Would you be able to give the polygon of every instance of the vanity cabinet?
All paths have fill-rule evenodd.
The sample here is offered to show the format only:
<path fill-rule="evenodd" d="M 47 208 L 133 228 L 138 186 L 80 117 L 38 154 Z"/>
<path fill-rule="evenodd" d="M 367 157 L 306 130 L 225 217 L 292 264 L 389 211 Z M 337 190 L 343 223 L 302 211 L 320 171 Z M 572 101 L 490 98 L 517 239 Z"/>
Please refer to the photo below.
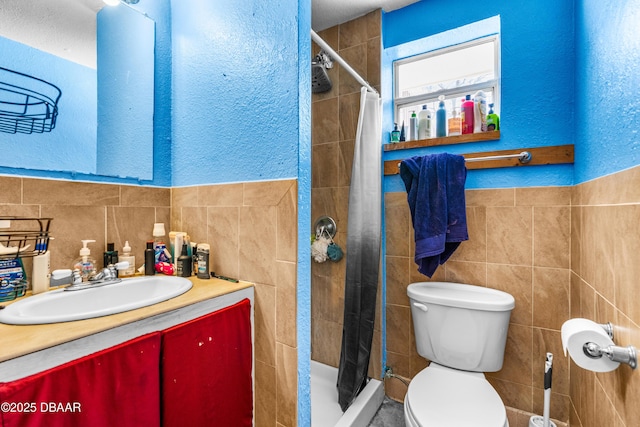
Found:
<path fill-rule="evenodd" d="M 251 329 L 249 300 L 245 300 L 233 306 L 173 327 L 162 332 L 162 361 L 161 365 L 162 419 L 162 427 L 203 426 L 218 426 L 251 427 L 253 418 Z"/>
<path fill-rule="evenodd" d="M 2 427 L 57 427 L 200 426 L 253 426 L 253 287 L 111 329 L 0 363 L 0 418 Z"/>

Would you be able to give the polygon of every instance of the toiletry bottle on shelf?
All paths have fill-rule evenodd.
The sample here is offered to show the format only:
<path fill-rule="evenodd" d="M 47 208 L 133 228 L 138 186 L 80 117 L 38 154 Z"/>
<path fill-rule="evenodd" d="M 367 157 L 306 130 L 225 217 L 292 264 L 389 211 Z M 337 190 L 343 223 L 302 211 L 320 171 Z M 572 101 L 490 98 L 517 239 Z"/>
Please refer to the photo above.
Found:
<path fill-rule="evenodd" d="M 409 132 L 409 136 L 408 140 L 413 141 L 418 139 L 418 120 L 415 111 L 411 111 L 410 121 Z"/>
<path fill-rule="evenodd" d="M 155 223 L 153 230 L 154 243 L 155 259 L 155 264 L 163 262 L 171 263 L 171 254 L 169 249 L 164 241 L 165 231 L 164 223 Z"/>
<path fill-rule="evenodd" d="M 474 133 L 486 132 L 487 128 L 486 117 L 487 113 L 486 106 L 486 99 L 485 95 L 483 91 L 477 91 L 474 96 Z"/>
<path fill-rule="evenodd" d="M 462 134 L 470 134 L 474 132 L 474 103 L 471 99 L 471 95 L 466 95 L 465 99 L 462 101 L 461 110 Z"/>
<path fill-rule="evenodd" d="M 499 123 L 499 117 L 498 115 L 494 113 L 493 108 L 494 104 L 492 103 L 488 105 L 490 108 L 486 119 L 487 121 L 487 130 L 490 131 L 500 130 Z"/>
<path fill-rule="evenodd" d="M 188 254 L 188 243 L 183 243 L 181 254 L 178 258 L 177 263 L 177 276 L 182 277 L 191 277 L 192 258 Z"/>
<path fill-rule="evenodd" d="M 115 265 L 119 260 L 118 255 L 118 251 L 115 250 L 115 244 L 113 243 L 107 243 L 107 250 L 104 252 L 103 257 L 103 267 L 105 268 L 109 266 L 110 265 Z"/>
<path fill-rule="evenodd" d="M 439 95 L 439 107 L 436 113 L 436 137 L 445 137 L 447 134 L 447 123 L 446 116 L 447 116 L 446 112 L 444 99 L 445 99 L 444 95 Z"/>
<path fill-rule="evenodd" d="M 207 244 L 202 243 L 198 244 L 197 251 L 197 264 L 198 262 L 197 271 L 197 277 L 201 279 L 210 279 L 210 273 L 209 262 L 210 246 Z"/>
<path fill-rule="evenodd" d="M 400 141 L 400 131 L 399 131 L 397 123 L 394 123 L 394 128 L 392 132 L 391 133 L 391 137 L 390 139 L 391 143 L 396 143 Z"/>
<path fill-rule="evenodd" d="M 432 117 L 431 110 L 428 109 L 426 105 L 423 105 L 421 110 L 418 114 L 418 139 L 422 140 L 425 139 L 431 138 Z"/>
<path fill-rule="evenodd" d="M 48 291 L 50 283 L 50 253 L 48 250 L 44 253 L 33 257 L 32 274 L 31 280 L 32 282 L 32 292 L 34 295 L 40 293 Z"/>
<path fill-rule="evenodd" d="M 404 120 L 403 120 L 400 132 L 399 141 L 401 142 L 405 142 L 406 140 L 405 127 Z"/>
<path fill-rule="evenodd" d="M 95 242 L 95 240 L 81 240 L 83 246 L 79 252 L 79 257 L 74 261 L 72 270 L 77 269 L 82 277 L 83 281 L 87 281 L 89 276 L 95 273 L 96 269 L 96 263 L 95 259 L 91 257 L 90 250 L 87 245 L 90 243 Z"/>
<path fill-rule="evenodd" d="M 458 115 L 458 111 L 455 107 L 452 112 L 452 116 L 448 121 L 448 135 L 450 136 L 461 135 L 461 119 Z"/>
<path fill-rule="evenodd" d="M 123 254 L 119 258 L 120 261 L 125 261 L 129 263 L 129 267 L 125 269 L 120 271 L 119 277 L 130 277 L 135 275 L 135 256 L 131 254 L 131 248 L 128 241 L 126 241 L 123 250 Z"/>
<path fill-rule="evenodd" d="M 156 275 L 155 268 L 155 258 L 154 241 L 147 241 L 146 248 L 144 253 L 145 263 L 145 275 Z"/>

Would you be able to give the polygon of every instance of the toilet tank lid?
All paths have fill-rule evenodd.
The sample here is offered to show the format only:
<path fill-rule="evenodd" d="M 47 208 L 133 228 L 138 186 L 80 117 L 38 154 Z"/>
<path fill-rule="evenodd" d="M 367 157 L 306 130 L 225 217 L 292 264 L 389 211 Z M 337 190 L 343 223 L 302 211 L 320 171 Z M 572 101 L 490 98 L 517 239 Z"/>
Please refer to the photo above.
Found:
<path fill-rule="evenodd" d="M 409 298 L 420 302 L 436 304 L 453 307 L 464 308 L 488 311 L 505 311 L 512 310 L 515 306 L 515 302 L 514 298 L 511 294 L 495 289 L 472 285 L 447 282 L 419 282 L 408 285 L 407 292 Z"/>

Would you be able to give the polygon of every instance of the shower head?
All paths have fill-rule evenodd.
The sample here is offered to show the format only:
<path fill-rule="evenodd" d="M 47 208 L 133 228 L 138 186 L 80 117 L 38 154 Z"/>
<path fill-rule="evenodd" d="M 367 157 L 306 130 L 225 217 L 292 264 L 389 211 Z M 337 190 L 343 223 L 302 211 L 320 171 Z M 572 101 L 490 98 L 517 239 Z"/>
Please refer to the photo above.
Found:
<path fill-rule="evenodd" d="M 321 93 L 329 91 L 332 89 L 332 83 L 327 72 L 327 68 L 331 68 L 333 64 L 328 56 L 322 51 L 312 60 L 311 80 L 313 93 Z"/>

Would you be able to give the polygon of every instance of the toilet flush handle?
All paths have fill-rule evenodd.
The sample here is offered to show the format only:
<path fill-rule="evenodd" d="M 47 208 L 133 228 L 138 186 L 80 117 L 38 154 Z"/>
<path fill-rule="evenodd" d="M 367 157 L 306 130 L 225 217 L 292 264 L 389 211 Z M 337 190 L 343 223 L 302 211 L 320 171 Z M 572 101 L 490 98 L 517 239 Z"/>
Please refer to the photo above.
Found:
<path fill-rule="evenodd" d="M 425 312 L 427 312 L 428 308 L 426 305 L 420 303 L 414 302 L 413 301 L 413 306 Z"/>

